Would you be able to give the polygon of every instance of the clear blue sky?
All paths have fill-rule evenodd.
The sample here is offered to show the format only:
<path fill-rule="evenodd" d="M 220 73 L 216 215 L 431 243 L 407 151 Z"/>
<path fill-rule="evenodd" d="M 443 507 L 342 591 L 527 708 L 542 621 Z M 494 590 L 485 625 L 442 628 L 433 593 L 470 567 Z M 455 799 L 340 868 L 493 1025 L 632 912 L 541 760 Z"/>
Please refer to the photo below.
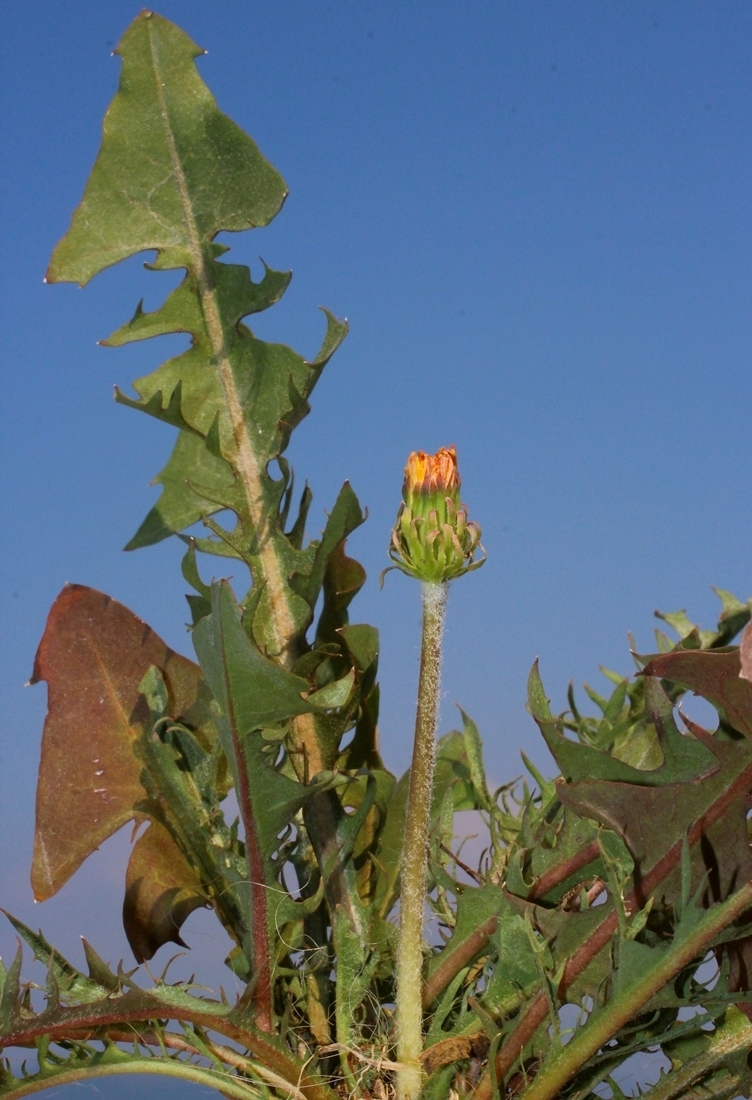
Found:
<path fill-rule="evenodd" d="M 408 451 L 456 443 L 469 510 L 483 527 L 489 563 L 451 591 L 443 728 L 451 728 L 457 701 L 480 723 L 496 780 L 518 774 L 520 747 L 553 770 L 524 707 L 526 674 L 536 655 L 555 707 L 563 708 L 568 679 L 598 681 L 599 662 L 629 672 L 628 630 L 649 650 L 653 609 L 687 609 L 706 626 L 716 618 L 711 583 L 748 597 L 752 591 L 751 454 L 752 153 L 752 6 L 737 2 L 428 2 L 166 0 L 159 9 L 210 51 L 198 64 L 223 109 L 249 131 L 290 184 L 290 199 L 272 227 L 231 240 L 233 258 L 295 270 L 290 292 L 254 326 L 259 333 L 313 353 L 322 334 L 319 303 L 350 319 L 351 334 L 314 393 L 313 413 L 296 434 L 290 457 L 316 493 L 309 527 L 316 534 L 343 478 L 349 477 L 371 517 L 350 543 L 371 578 L 353 613 L 382 630 L 383 750 L 396 770 L 407 764 L 417 667 L 418 597 L 415 584 L 393 574 L 377 589 Z M 140 296 L 154 309 L 174 279 L 144 271 L 138 258 L 101 276 L 85 290 L 41 283 L 51 248 L 66 229 L 98 147 L 101 117 L 117 85 L 119 63 L 110 52 L 138 8 L 121 0 L 30 1 L 0 10 L 3 149 L 2 324 L 2 903 L 75 954 L 77 932 L 126 955 L 118 914 L 126 841 L 118 837 L 83 870 L 58 898 L 32 911 L 28 876 L 44 687 L 23 690 L 49 605 L 67 579 L 98 587 L 130 606 L 178 649 L 190 653 L 177 543 L 125 555 L 121 550 L 156 497 L 147 486 L 170 452 L 170 429 L 113 404 L 112 384 L 126 386 L 181 345 L 177 337 L 108 351 L 95 343 L 130 317 Z"/>

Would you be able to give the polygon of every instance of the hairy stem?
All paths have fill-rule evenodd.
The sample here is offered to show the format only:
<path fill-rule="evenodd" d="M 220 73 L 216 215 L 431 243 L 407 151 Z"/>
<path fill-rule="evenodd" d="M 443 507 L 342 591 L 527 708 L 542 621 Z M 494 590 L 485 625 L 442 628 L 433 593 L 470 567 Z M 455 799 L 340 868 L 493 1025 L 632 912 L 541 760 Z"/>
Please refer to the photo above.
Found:
<path fill-rule="evenodd" d="M 422 587 L 423 614 L 421 660 L 414 745 L 410 777 L 401 872 L 399 952 L 397 963 L 397 992 L 398 1060 L 401 1067 L 397 1074 L 398 1100 L 417 1100 L 421 1092 L 423 1072 L 420 1057 L 422 1050 L 423 925 L 428 858 L 428 841 L 435 760 L 435 742 L 440 700 L 441 648 L 447 601 L 448 585 L 423 582 Z"/>

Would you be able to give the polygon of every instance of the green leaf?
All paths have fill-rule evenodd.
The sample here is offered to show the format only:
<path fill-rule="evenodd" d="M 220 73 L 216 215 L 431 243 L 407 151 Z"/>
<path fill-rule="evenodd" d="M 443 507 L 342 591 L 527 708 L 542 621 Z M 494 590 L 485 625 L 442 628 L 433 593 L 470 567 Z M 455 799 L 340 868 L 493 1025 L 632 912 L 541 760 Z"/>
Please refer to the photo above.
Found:
<path fill-rule="evenodd" d="M 482 809 L 473 784 L 465 737 L 460 731 L 451 731 L 438 739 L 434 785 L 433 804 L 435 812 L 449 791 L 451 792 L 454 812 Z"/>
<path fill-rule="evenodd" d="M 510 892 L 522 897 L 532 896 L 542 904 L 557 905 L 579 884 L 592 881 L 603 874 L 603 867 L 595 843 L 597 831 L 593 824 L 560 806 L 557 800 L 556 809 L 552 808 L 527 839 L 520 838 L 520 848 L 513 854 L 519 857 L 511 859 L 507 887 Z"/>
<path fill-rule="evenodd" d="M 577 781 L 586 777 L 651 786 L 657 786 L 707 774 L 715 768 L 716 762 L 711 752 L 693 738 L 683 736 L 678 730 L 673 719 L 671 703 L 657 682 L 646 681 L 646 703 L 649 718 L 653 722 L 663 754 L 663 760 L 660 766 L 650 771 L 643 771 L 624 763 L 608 753 L 567 739 L 563 732 L 561 720 L 553 718 L 535 662 L 531 671 L 528 684 L 529 707 L 559 767 L 567 779 Z"/>
<path fill-rule="evenodd" d="M 354 624 L 340 627 L 338 633 L 344 639 L 348 652 L 358 671 L 363 673 L 370 669 L 379 656 L 379 637 L 378 630 L 368 624 Z"/>
<path fill-rule="evenodd" d="M 498 886 L 490 884 L 480 887 L 465 887 L 458 901 L 455 926 L 445 946 L 430 958 L 427 968 L 426 992 L 423 999 L 427 1007 L 439 996 L 462 967 L 468 966 L 480 955 L 489 949 L 489 943 L 498 925 L 498 915 L 504 900 L 502 891 Z"/>
<path fill-rule="evenodd" d="M 348 482 L 345 482 L 329 517 L 321 540 L 314 544 L 315 553 L 311 569 L 306 573 L 295 573 L 291 578 L 291 585 L 296 592 L 304 598 L 311 608 L 315 605 L 323 583 L 328 562 L 333 553 L 356 528 L 364 522 L 364 517 L 356 496 Z"/>
<path fill-rule="evenodd" d="M 307 697 L 307 702 L 311 708 L 318 708 L 325 710 L 343 708 L 350 698 L 355 680 L 355 673 L 352 669 L 345 677 L 330 683 Z"/>
<path fill-rule="evenodd" d="M 696 1079 L 704 1072 L 713 1067 L 715 1060 L 713 1056 L 714 1048 L 720 1048 L 716 1064 L 725 1064 L 721 1052 L 725 1048 L 730 1053 L 736 1045 L 735 1040 L 739 1039 L 739 1049 L 742 1055 L 740 1068 L 752 1069 L 748 1061 L 744 1067 L 744 1057 L 752 1046 L 752 1025 L 747 1016 L 734 1005 L 729 1005 L 721 1015 L 715 1019 L 713 1030 L 699 1030 L 662 1045 L 674 1068 L 685 1067 L 689 1070 L 695 1058 Z M 752 1084 L 752 1075 L 747 1074 L 750 1084 Z"/>
<path fill-rule="evenodd" d="M 504 1015 L 509 1013 L 539 983 L 539 971 L 524 919 L 509 903 L 505 902 L 499 906 L 499 920 L 496 947 L 498 955 L 483 1001 L 492 1012 Z"/>
<path fill-rule="evenodd" d="M 229 935 L 241 943 L 251 927 L 247 904 L 248 865 L 231 830 L 226 826 L 219 802 L 228 791 L 227 762 L 219 742 L 208 752 L 188 729 L 170 721 L 161 673 L 153 666 L 142 680 L 144 697 L 150 707 L 152 722 L 135 747 L 143 764 L 142 781 L 149 797 L 138 806 L 150 816 L 155 825 L 135 844 L 127 872 L 124 924 L 132 949 L 139 961 L 150 958 L 162 943 L 174 938 L 183 920 L 198 904 L 211 903 Z M 174 850 L 170 851 L 168 836 L 172 839 Z"/>
<path fill-rule="evenodd" d="M 674 613 L 664 613 L 657 611 L 655 613 L 656 617 L 668 623 L 675 631 L 678 635 L 680 639 L 684 639 L 696 629 L 695 624 L 688 618 L 685 609 Z"/>
<path fill-rule="evenodd" d="M 137 402 L 118 393 L 118 399 L 181 428 L 172 456 L 158 478 L 164 492 L 128 546 L 148 546 L 203 519 L 218 537 L 197 543 L 202 550 L 241 558 L 248 564 L 260 597 L 255 604 L 253 632 L 260 645 L 284 664 L 308 627 L 330 554 L 362 516 L 349 486 L 340 496 L 321 542 L 302 549 L 302 529 L 283 531 L 287 477 L 275 481 L 268 465 L 285 451 L 292 429 L 308 412 L 308 398 L 325 364 L 346 335 L 347 326 L 325 310 L 328 328 L 319 354 L 309 362 L 286 346 L 257 340 L 241 319 L 273 305 L 288 286 L 290 275 L 265 268 L 262 281 L 254 284 L 247 267 L 218 262 L 226 247 L 215 242 L 216 234 L 266 225 L 281 208 L 287 190 L 279 173 L 266 162 L 251 139 L 222 113 L 196 71 L 194 60 L 202 51 L 177 27 L 151 12 L 143 12 L 127 30 L 117 50 L 123 61 L 120 87 L 106 115 L 101 148 L 70 230 L 54 251 L 47 279 L 84 282 L 109 265 L 143 250 L 156 250 L 155 270 L 184 266 L 187 275 L 159 309 L 146 314 L 139 305 L 133 318 L 106 341 L 111 346 L 178 331 L 190 335 L 191 347 L 135 383 Z M 238 515 L 235 531 L 222 530 L 210 516 L 229 507 Z"/>
<path fill-rule="evenodd" d="M 107 989 L 114 991 L 119 988 L 119 979 L 111 970 L 88 941 L 82 937 L 82 943 L 89 971 L 89 977 L 96 983 Z"/>
<path fill-rule="evenodd" d="M 279 870 L 272 855 L 280 848 L 279 836 L 301 807 L 330 785 L 331 777 L 325 773 L 309 786 L 296 782 L 277 770 L 262 731 L 311 710 L 301 696 L 308 683 L 265 658 L 254 646 L 242 626 L 240 611 L 227 581 L 212 584 L 212 611 L 194 627 L 193 638 L 198 657 L 223 716 L 217 719 L 220 736 L 232 772 L 245 832 L 248 874 L 246 910 L 249 932 L 242 946 L 248 960 L 249 983 L 261 1020 L 270 1020 L 275 936 L 280 925 L 302 911 L 290 898 L 279 879 Z"/>
<path fill-rule="evenodd" d="M 221 510 L 221 505 L 213 504 L 194 490 L 188 480 L 213 490 L 228 488 L 233 484 L 232 470 L 226 462 L 210 453 L 203 438 L 188 432 L 180 431 L 173 452 L 167 464 L 154 480 L 153 484 L 161 484 L 163 488 L 158 501 L 124 549 L 133 550 L 152 545 L 186 529 L 205 517 Z"/>
<path fill-rule="evenodd" d="M 191 333 L 203 323 L 197 310 L 198 302 L 195 285 L 186 280 L 168 296 L 162 307 L 153 312 L 143 313 L 140 303 L 132 320 L 100 343 L 104 346 L 119 347 L 131 342 L 181 331 Z M 265 273 L 261 283 L 252 283 L 244 288 L 245 298 L 242 307 L 245 315 L 263 311 L 279 301 L 290 283 L 292 272 L 275 272 L 264 264 Z M 186 324 L 184 330 L 179 327 Z"/>
<path fill-rule="evenodd" d="M 604 713 L 604 721 L 608 723 L 613 727 L 619 719 L 627 696 L 628 681 L 625 677 L 618 682 L 614 691 L 608 701 Z"/>
<path fill-rule="evenodd" d="M 3 974 L 4 978 L 0 1000 L 0 1037 L 8 1033 L 13 1025 L 20 993 L 21 970 L 23 957 L 21 944 L 18 940 L 18 945 L 14 960 L 9 970 Z"/>
<path fill-rule="evenodd" d="M 714 587 L 713 590 L 721 601 L 722 609 L 718 624 L 718 633 L 711 643 L 713 649 L 730 644 L 736 636 L 749 622 L 752 615 L 752 600 L 743 603 L 732 594 L 724 590 Z"/>
<path fill-rule="evenodd" d="M 352 798 L 351 788 L 356 786 L 355 811 L 348 815 L 331 795 L 327 800 L 335 812 L 334 843 L 319 851 L 319 864 L 329 895 L 336 971 L 336 1002 L 335 1021 L 338 1042 L 348 1046 L 357 1040 L 356 1015 L 366 995 L 379 962 L 386 931 L 373 905 L 361 896 L 360 886 L 365 884 L 356 873 L 352 856 L 370 813 L 378 798 L 382 803 L 380 809 L 383 814 L 384 795 L 389 788 L 388 779 L 370 773 L 343 791 Z M 310 821 L 318 807 L 314 805 L 305 820 Z"/>
<path fill-rule="evenodd" d="M 465 747 L 467 759 L 474 791 L 482 808 L 489 809 L 491 805 L 483 758 L 483 744 L 476 725 L 463 710 L 459 708 L 462 715 Z"/>
<path fill-rule="evenodd" d="M 84 1004 L 92 1003 L 107 995 L 108 988 L 77 970 L 47 941 L 41 932 L 35 932 L 15 917 L 6 913 L 10 922 L 22 938 L 32 949 L 35 958 L 46 966 L 53 977 L 61 994 L 73 1002 Z"/>
<path fill-rule="evenodd" d="M 615 976 L 615 996 L 621 994 L 639 981 L 645 974 L 654 968 L 660 956 L 664 955 L 666 949 L 663 944 L 652 948 L 633 939 L 628 939 L 621 944 L 619 950 L 619 964 Z"/>
<path fill-rule="evenodd" d="M 339 641 L 338 629 L 348 624 L 348 606 L 366 581 L 365 571 L 360 563 L 347 556 L 344 542 L 340 542 L 330 556 L 324 578 L 324 602 L 316 632 L 316 643 Z"/>
<path fill-rule="evenodd" d="M 256 730 L 272 727 L 311 710 L 311 705 L 302 697 L 310 690 L 307 681 L 290 673 L 264 656 L 253 644 L 243 628 L 240 611 L 228 583 L 223 581 L 212 584 L 212 614 L 201 619 L 194 629 L 192 638 L 200 664 L 214 697 L 231 726 L 241 736 Z"/>
<path fill-rule="evenodd" d="M 203 240 L 212 240 L 220 230 L 241 230 L 267 224 L 278 212 L 287 193 L 282 177 L 265 161 L 250 138 L 218 110 L 215 101 L 195 70 L 194 59 L 203 52 L 177 26 L 146 10 L 128 28 L 116 50 L 124 62 L 120 87 L 106 115 L 102 146 L 84 196 L 65 238 L 56 248 L 47 277 L 49 281 L 75 281 L 83 285 L 104 268 L 143 250 L 158 249 L 160 267 L 189 265 Z"/>

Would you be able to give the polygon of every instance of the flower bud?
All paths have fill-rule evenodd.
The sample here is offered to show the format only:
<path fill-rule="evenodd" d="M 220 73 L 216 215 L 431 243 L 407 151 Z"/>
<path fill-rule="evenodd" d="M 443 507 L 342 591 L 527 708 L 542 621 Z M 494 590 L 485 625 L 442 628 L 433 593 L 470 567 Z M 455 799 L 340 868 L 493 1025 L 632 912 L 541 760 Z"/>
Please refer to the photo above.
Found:
<path fill-rule="evenodd" d="M 407 462 L 403 487 L 403 500 L 391 538 L 390 557 L 397 568 L 418 579 L 437 584 L 449 581 L 483 564 L 486 555 L 480 543 L 481 531 L 477 524 L 468 520 L 467 509 L 460 499 L 460 479 L 457 467 L 456 452 L 453 445 L 430 455 L 420 451 L 412 453 Z M 480 550 L 482 557 L 474 561 L 476 550 Z"/>

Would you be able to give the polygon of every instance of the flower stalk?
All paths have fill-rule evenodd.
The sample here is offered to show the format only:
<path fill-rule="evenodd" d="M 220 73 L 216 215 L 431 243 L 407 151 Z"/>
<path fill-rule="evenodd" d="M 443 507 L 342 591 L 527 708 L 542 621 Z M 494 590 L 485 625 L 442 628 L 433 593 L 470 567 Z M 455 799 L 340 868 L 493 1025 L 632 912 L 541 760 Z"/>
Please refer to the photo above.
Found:
<path fill-rule="evenodd" d="M 423 1084 L 422 1051 L 422 1008 L 424 943 L 423 931 L 428 865 L 429 835 L 439 711 L 442 646 L 449 582 L 484 563 L 485 557 L 475 560 L 476 550 L 480 548 L 481 528 L 468 520 L 467 508 L 460 500 L 460 482 L 454 446 L 431 455 L 419 451 L 411 454 L 406 465 L 403 498 L 392 535 L 390 555 L 397 568 L 422 582 L 422 643 L 414 745 L 409 785 L 401 870 L 400 921 L 397 972 L 397 1092 L 399 1100 L 419 1100 Z"/>
<path fill-rule="evenodd" d="M 423 931 L 425 897 L 428 863 L 428 845 L 438 718 L 439 714 L 442 642 L 449 583 L 422 582 L 422 644 L 415 734 L 408 797 L 402 863 L 399 950 L 397 964 L 397 993 L 398 1061 L 401 1067 L 397 1075 L 398 1100 L 418 1100 L 422 1087 L 423 1073 L 421 1063 L 422 1041 Z"/>

